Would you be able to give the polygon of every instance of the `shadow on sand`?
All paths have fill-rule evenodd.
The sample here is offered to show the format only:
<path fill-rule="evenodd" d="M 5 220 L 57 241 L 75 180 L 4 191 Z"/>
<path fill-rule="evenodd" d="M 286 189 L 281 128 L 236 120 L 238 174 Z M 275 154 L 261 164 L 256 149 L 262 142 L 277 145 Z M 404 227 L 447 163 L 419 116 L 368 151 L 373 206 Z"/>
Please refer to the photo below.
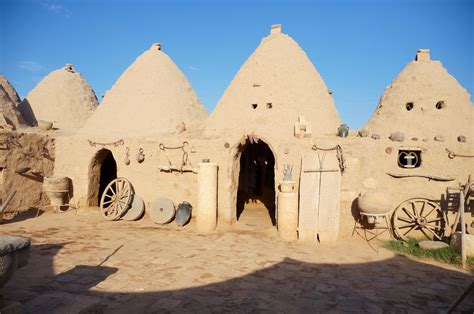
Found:
<path fill-rule="evenodd" d="M 42 209 L 36 208 L 33 207 L 25 211 L 15 213 L 9 212 L 3 214 L 4 218 L 0 221 L 0 225 L 5 224 L 15 223 L 34 218 L 38 217 L 44 214 L 46 212 Z"/>
<path fill-rule="evenodd" d="M 443 312 L 472 280 L 472 276 L 411 260 L 399 255 L 384 261 L 359 264 L 313 264 L 287 258 L 276 264 L 238 278 L 195 287 L 177 290 L 136 293 L 113 292 L 90 289 L 114 274 L 120 273 L 120 268 L 104 266 L 120 247 L 97 266 L 78 265 L 65 272 L 53 275 L 53 258 L 64 246 L 64 244 L 36 245 L 32 247 L 30 261 L 27 266 L 19 270 L 3 289 L 4 299 L 21 302 L 23 313 L 72 313 L 189 312 L 239 312 L 244 313 L 267 312 L 300 313 L 329 312 Z M 457 310 L 473 312 L 474 307 L 474 291 L 459 306 Z M 165 274 L 156 273 L 154 277 L 158 280 Z"/>

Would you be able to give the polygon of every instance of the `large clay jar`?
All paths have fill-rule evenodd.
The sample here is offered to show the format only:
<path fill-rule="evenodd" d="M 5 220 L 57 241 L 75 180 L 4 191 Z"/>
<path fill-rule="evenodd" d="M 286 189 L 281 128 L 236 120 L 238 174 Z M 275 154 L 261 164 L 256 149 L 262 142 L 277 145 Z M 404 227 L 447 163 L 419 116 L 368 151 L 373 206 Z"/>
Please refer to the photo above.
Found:
<path fill-rule="evenodd" d="M 0 236 L 0 288 L 4 286 L 10 279 L 17 268 L 21 268 L 27 264 L 29 256 L 30 240 L 26 238 L 13 236 Z"/>
<path fill-rule="evenodd" d="M 375 192 L 368 192 L 359 196 L 357 199 L 357 205 L 360 211 L 361 212 L 366 214 L 379 215 L 386 214 L 391 211 L 392 207 L 392 201 L 390 195 L 386 193 L 374 191 Z"/>
<path fill-rule="evenodd" d="M 69 191 L 69 178 L 65 177 L 45 177 L 43 184 L 43 190 L 46 194 L 50 200 L 52 206 L 61 206 L 65 205 L 65 198 Z"/>

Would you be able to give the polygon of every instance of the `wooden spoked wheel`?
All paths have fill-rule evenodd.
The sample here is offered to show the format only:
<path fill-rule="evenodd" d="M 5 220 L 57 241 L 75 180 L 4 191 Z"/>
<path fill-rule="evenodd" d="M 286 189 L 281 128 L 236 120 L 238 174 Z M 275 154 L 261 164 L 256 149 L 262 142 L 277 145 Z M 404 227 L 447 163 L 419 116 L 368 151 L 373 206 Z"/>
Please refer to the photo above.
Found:
<path fill-rule="evenodd" d="M 409 238 L 425 239 L 432 240 L 442 240 L 444 236 L 447 223 L 446 215 L 438 204 L 430 200 L 422 198 L 413 198 L 403 202 L 394 210 L 392 218 L 393 228 L 395 234 L 399 239 L 406 240 Z"/>
<path fill-rule="evenodd" d="M 104 218 L 108 220 L 117 220 L 121 218 L 129 208 L 131 204 L 133 192 L 132 186 L 128 180 L 124 178 L 117 178 L 110 182 L 105 189 L 102 195 L 100 203 L 100 207 L 101 213 Z"/>

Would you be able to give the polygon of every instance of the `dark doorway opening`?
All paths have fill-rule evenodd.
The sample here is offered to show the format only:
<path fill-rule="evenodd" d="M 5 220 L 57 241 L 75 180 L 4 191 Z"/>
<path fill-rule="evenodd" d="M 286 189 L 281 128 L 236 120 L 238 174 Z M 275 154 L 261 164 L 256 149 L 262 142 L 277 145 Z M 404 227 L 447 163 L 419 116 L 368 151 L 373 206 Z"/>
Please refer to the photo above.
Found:
<path fill-rule="evenodd" d="M 250 217 L 256 220 L 261 218 L 268 221 L 272 225 L 276 225 L 275 208 L 275 176 L 274 172 L 275 166 L 275 158 L 269 146 L 259 139 L 258 143 L 250 143 L 249 141 L 242 147 L 240 159 L 240 163 L 239 182 L 237 196 L 237 220 L 240 221 L 243 216 Z"/>
<path fill-rule="evenodd" d="M 100 172 L 100 180 L 99 189 L 98 202 L 100 202 L 100 198 L 102 195 L 107 185 L 112 181 L 117 178 L 117 167 L 116 162 L 111 152 L 109 150 L 109 152 L 103 161 Z"/>
<path fill-rule="evenodd" d="M 91 163 L 89 174 L 89 191 L 88 200 L 89 206 L 98 206 L 100 202 L 100 199 L 107 185 L 113 180 L 117 178 L 117 165 L 115 160 L 111 151 L 106 149 L 101 149 L 103 150 L 98 151 Z"/>

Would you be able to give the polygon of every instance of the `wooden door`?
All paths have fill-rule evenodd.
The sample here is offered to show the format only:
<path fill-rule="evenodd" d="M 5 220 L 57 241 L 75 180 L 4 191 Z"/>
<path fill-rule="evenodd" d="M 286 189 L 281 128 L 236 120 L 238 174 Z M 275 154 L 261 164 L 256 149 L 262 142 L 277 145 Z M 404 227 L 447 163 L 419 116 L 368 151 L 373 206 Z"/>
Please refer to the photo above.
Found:
<path fill-rule="evenodd" d="M 308 153 L 303 155 L 300 179 L 300 192 L 299 215 L 298 232 L 300 241 L 313 242 L 327 243 L 336 241 L 339 230 L 340 192 L 341 186 L 341 174 L 337 157 L 336 150 L 329 151 L 317 151 Z"/>

